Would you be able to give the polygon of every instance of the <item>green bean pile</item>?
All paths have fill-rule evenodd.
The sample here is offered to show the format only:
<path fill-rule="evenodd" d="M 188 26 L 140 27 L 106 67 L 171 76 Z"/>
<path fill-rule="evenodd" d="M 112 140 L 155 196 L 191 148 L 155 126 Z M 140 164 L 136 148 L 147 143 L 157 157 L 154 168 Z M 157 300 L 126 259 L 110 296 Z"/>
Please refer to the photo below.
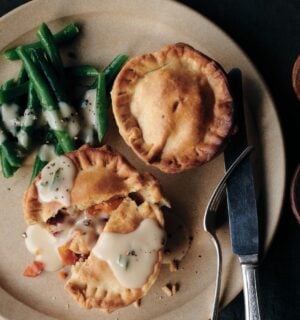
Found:
<path fill-rule="evenodd" d="M 3 176 L 7 178 L 12 176 L 21 167 L 24 160 L 36 147 L 40 147 L 35 159 L 31 180 L 37 176 L 50 159 L 45 156 L 45 148 L 52 146 L 55 154 L 60 155 L 74 150 L 87 142 L 80 138 L 82 118 L 82 109 L 73 107 L 72 96 L 69 95 L 67 84 L 70 78 L 77 82 L 84 78 L 94 79 L 86 90 L 96 90 L 95 109 L 95 122 L 91 128 L 89 143 L 95 146 L 101 144 L 108 128 L 108 98 L 107 93 L 121 68 L 129 57 L 125 55 L 119 55 L 105 68 L 101 72 L 91 65 L 84 65 L 65 67 L 60 54 L 59 46 L 65 44 L 75 38 L 79 33 L 79 29 L 75 24 L 71 23 L 54 35 L 46 24 L 42 23 L 38 29 L 37 36 L 39 41 L 7 50 L 3 53 L 7 60 L 21 60 L 22 65 L 17 79 L 11 79 L 5 82 L 0 88 L 0 157 Z M 13 115 L 18 115 L 14 119 Z"/>

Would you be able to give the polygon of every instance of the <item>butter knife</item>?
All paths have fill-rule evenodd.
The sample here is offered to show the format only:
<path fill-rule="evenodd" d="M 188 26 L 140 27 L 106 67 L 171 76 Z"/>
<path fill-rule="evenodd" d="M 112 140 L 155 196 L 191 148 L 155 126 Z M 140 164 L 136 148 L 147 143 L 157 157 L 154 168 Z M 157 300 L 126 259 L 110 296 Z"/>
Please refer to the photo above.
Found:
<path fill-rule="evenodd" d="M 227 183 L 227 202 L 232 249 L 234 254 L 238 256 L 242 268 L 245 310 L 246 320 L 258 320 L 262 319 L 259 295 L 258 276 L 259 256 L 259 227 L 256 202 L 253 173 L 250 159 L 248 156 L 240 165 Z M 233 135 L 224 153 L 225 169 L 227 170 L 233 162 L 237 155 L 248 145 L 247 141 L 246 126 L 244 115 L 242 85 L 242 75 L 240 69 L 234 69 L 229 72 L 228 76 L 234 101 L 234 108 L 235 120 L 238 125 L 238 130 L 237 134 Z"/>

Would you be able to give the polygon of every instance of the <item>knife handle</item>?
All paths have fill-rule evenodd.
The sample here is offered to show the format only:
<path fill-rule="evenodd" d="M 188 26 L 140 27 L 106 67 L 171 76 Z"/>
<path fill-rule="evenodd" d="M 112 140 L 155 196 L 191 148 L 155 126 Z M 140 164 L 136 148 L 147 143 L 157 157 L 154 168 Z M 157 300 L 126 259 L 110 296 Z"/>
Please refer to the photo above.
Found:
<path fill-rule="evenodd" d="M 258 275 L 258 264 L 245 264 L 241 264 L 242 269 L 244 289 L 245 314 L 246 315 L 245 320 L 261 320 L 261 311 L 259 298 Z"/>

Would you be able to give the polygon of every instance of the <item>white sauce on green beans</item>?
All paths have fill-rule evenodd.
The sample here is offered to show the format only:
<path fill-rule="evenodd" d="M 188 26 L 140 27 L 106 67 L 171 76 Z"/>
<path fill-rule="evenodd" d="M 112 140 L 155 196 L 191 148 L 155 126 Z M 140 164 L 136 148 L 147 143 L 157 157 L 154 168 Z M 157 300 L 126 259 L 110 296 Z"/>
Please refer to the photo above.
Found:
<path fill-rule="evenodd" d="M 28 109 L 25 109 L 24 114 L 24 115 L 21 120 L 21 126 L 25 127 L 29 127 L 33 125 L 35 120 L 37 119 L 36 115 L 35 114 L 32 110 Z"/>
<path fill-rule="evenodd" d="M 19 112 L 19 107 L 16 103 L 8 104 L 5 103 L 1 105 L 1 114 L 3 123 L 6 129 L 14 136 L 16 136 L 17 130 L 21 123 L 20 124 L 20 119 L 18 114 Z"/>
<path fill-rule="evenodd" d="M 4 131 L 0 129 L 0 145 L 6 140 L 6 136 L 4 132 L 2 132 Z"/>
<path fill-rule="evenodd" d="M 59 107 L 63 121 L 64 125 L 70 136 L 72 138 L 76 137 L 79 133 L 80 129 L 80 126 L 77 113 L 73 107 L 68 104 L 64 102 L 59 102 Z"/>
<path fill-rule="evenodd" d="M 113 233 L 105 232 L 101 233 L 96 245 L 92 251 L 94 255 L 100 259 L 105 260 L 109 265 L 120 284 L 127 288 L 141 288 L 147 281 L 153 270 L 158 258 L 158 252 L 163 246 L 165 233 L 158 225 L 156 221 L 148 218 L 142 221 L 138 228 L 134 231 L 126 234 Z"/>
<path fill-rule="evenodd" d="M 83 111 L 84 118 L 86 126 L 92 127 L 96 125 L 96 94 L 97 90 L 95 89 L 91 89 L 87 91 L 86 91 L 81 107 Z"/>
<path fill-rule="evenodd" d="M 29 137 L 28 133 L 24 130 L 21 129 L 18 133 L 17 136 L 18 141 L 20 145 L 26 149 L 27 147 L 28 149 L 29 143 Z"/>
<path fill-rule="evenodd" d="M 33 111 L 29 109 L 25 109 L 23 117 L 16 118 L 15 124 L 19 124 L 14 127 L 17 131 L 19 125 L 21 127 L 18 133 L 12 134 L 17 137 L 18 141 L 19 144 L 26 149 L 27 147 L 28 149 L 29 145 L 30 138 L 26 130 L 26 128 L 28 128 L 32 126 L 37 117 Z"/>
<path fill-rule="evenodd" d="M 73 108 L 68 104 L 64 102 L 60 102 L 58 103 L 59 107 L 62 117 L 63 118 L 67 118 L 71 117 L 73 112 Z"/>
<path fill-rule="evenodd" d="M 48 231 L 37 224 L 28 226 L 26 231 L 26 235 L 25 244 L 28 250 L 31 254 L 35 255 L 35 260 L 44 263 L 44 269 L 48 271 L 54 271 L 58 270 L 63 267 L 63 263 L 57 248 L 57 239 Z"/>
<path fill-rule="evenodd" d="M 51 129 L 56 130 L 64 130 L 63 122 L 60 118 L 59 114 L 57 110 L 46 110 L 48 111 L 44 111 L 44 115 L 47 121 L 47 122 Z"/>
<path fill-rule="evenodd" d="M 81 132 L 81 134 L 82 138 L 85 143 L 93 144 L 94 136 L 94 130 L 96 126 L 96 94 L 97 90 L 95 89 L 90 89 L 85 93 L 81 107 L 84 120 L 84 126 Z"/>
<path fill-rule="evenodd" d="M 90 127 L 83 127 L 81 133 L 81 137 L 84 142 L 84 143 L 92 145 L 94 144 L 94 129 Z"/>
<path fill-rule="evenodd" d="M 45 114 L 44 110 L 43 113 L 42 111 L 37 119 L 36 124 L 38 128 L 45 126 L 48 124 L 49 124 L 46 118 Z"/>
<path fill-rule="evenodd" d="M 51 161 L 57 156 L 55 152 L 55 149 L 53 145 L 49 145 L 46 144 L 42 145 L 40 149 L 38 154 L 41 161 L 47 162 Z"/>
<path fill-rule="evenodd" d="M 50 162 L 45 166 L 41 172 L 41 178 L 36 182 L 36 186 L 38 191 L 39 201 L 48 203 L 54 201 L 59 202 L 66 207 L 70 206 L 71 202 L 70 191 L 71 191 L 76 173 L 76 168 L 72 161 L 68 157 L 64 156 L 59 156 Z"/>

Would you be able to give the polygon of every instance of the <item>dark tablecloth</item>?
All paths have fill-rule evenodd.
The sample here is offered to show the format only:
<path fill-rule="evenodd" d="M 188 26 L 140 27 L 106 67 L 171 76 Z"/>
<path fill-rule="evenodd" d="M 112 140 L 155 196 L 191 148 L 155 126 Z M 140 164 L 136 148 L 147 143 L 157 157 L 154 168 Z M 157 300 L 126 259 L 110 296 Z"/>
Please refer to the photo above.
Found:
<path fill-rule="evenodd" d="M 300 162 L 299 149 L 300 108 L 300 104 L 296 99 L 291 87 L 291 72 L 293 63 L 300 51 L 300 0 L 183 0 L 181 2 L 193 8 L 213 21 L 230 35 L 244 50 L 258 68 L 270 89 L 276 104 L 283 130 L 285 140 L 287 159 L 287 171 L 286 194 L 282 212 L 282 217 L 274 240 L 264 260 L 260 274 L 264 315 L 264 320 L 300 320 L 300 278 L 298 274 L 300 270 L 300 228 L 293 216 L 290 208 L 289 189 L 291 178 L 296 166 Z M 244 319 L 243 295 L 239 294 L 220 314 L 220 320 L 240 320 Z M 0 0 L 0 16 L 20 5 L 29 0 Z"/>
<path fill-rule="evenodd" d="M 300 162 L 299 149 L 299 128 L 300 104 L 296 99 L 291 86 L 291 72 L 293 63 L 300 52 L 300 0 L 248 0 L 244 1 L 228 0 L 192 1 L 183 1 L 212 20 L 230 35 L 245 51 L 257 67 L 270 89 L 274 99 L 284 134 L 287 158 L 287 174 L 286 195 L 279 227 L 272 245 L 266 256 L 262 266 L 260 275 L 264 315 L 266 320 L 300 320 L 300 278 L 297 274 L 300 270 L 300 228 L 293 217 L 290 207 L 289 192 L 291 176 L 295 169 L 296 164 Z M 220 320 L 244 320 L 243 297 L 241 293 L 231 304 L 224 309 L 220 316 Z"/>

